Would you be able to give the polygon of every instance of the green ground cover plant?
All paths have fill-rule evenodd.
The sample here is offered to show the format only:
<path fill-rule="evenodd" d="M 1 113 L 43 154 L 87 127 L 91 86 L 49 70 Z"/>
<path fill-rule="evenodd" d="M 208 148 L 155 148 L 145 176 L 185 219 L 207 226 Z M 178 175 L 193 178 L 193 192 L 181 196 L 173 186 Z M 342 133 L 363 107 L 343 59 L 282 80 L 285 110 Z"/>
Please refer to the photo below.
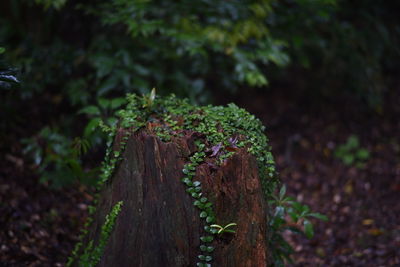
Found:
<path fill-rule="evenodd" d="M 365 148 L 360 146 L 359 138 L 355 135 L 350 135 L 345 143 L 340 145 L 335 149 L 334 154 L 337 158 L 341 160 L 345 165 L 350 166 L 354 166 L 358 168 L 364 168 L 365 164 L 370 157 L 369 151 Z"/>

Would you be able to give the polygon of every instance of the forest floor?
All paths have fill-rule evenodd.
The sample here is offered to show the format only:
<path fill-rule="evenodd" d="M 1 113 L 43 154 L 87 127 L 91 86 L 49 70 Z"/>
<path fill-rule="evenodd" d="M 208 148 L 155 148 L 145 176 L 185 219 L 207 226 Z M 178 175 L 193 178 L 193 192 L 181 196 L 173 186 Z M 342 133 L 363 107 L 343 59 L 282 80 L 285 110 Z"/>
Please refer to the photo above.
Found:
<path fill-rule="evenodd" d="M 236 102 L 261 118 L 267 128 L 267 134 L 271 141 L 273 152 L 282 181 L 287 185 L 289 195 L 310 206 L 313 211 L 322 213 L 330 217 L 328 222 L 316 222 L 315 238 L 308 240 L 304 237 L 287 235 L 295 250 L 293 266 L 400 266 L 400 99 L 398 94 L 388 98 L 385 106 L 380 115 L 369 110 L 360 111 L 361 104 L 345 97 L 332 101 L 328 99 L 318 105 L 300 92 L 290 94 L 284 90 L 252 97 L 251 93 L 238 97 Z M 365 160 L 356 160 L 353 164 L 347 165 L 334 154 L 341 145 L 345 144 L 349 136 L 355 136 L 359 141 L 359 148 L 366 148 L 371 155 Z M 356 154 L 351 151 L 345 154 Z"/>
<path fill-rule="evenodd" d="M 315 237 L 309 240 L 304 237 L 287 234 L 288 239 L 295 249 L 294 266 L 400 266 L 400 108 L 398 96 L 389 98 L 380 116 L 377 112 L 359 111 L 360 103 L 344 98 L 314 104 L 305 94 L 276 90 L 272 91 L 242 93 L 229 100 L 257 115 L 265 123 L 281 178 L 287 186 L 289 194 L 304 203 L 309 205 L 313 211 L 322 213 L 330 217 L 328 222 L 315 222 Z M 16 141 L 7 152 L 1 155 L 0 168 L 0 251 L 0 266 L 63 266 L 75 243 L 80 229 L 87 213 L 87 207 L 92 199 L 86 187 L 82 186 L 60 190 L 55 190 L 38 183 L 37 177 L 33 175 L 28 162 L 21 155 L 21 145 Z M 368 149 L 370 156 L 365 160 L 359 160 L 349 165 L 344 164 L 341 159 L 335 156 L 335 152 L 352 134 L 359 139 L 359 147 Z"/>

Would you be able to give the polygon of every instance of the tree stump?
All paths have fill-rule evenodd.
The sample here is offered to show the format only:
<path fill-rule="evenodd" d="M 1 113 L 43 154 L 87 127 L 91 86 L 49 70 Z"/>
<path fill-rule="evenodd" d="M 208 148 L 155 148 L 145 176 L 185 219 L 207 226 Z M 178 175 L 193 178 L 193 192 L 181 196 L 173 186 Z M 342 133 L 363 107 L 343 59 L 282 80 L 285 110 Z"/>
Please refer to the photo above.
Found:
<path fill-rule="evenodd" d="M 195 140 L 197 133 L 190 131 L 184 131 L 182 136 L 172 138 L 171 142 L 164 142 L 148 129 L 143 129 L 131 134 L 122 155 L 122 159 L 112 178 L 108 180 L 101 192 L 93 223 L 87 236 L 88 240 L 98 240 L 105 217 L 117 202 L 123 201 L 122 209 L 117 218 L 98 266 L 143 266 L 147 267 L 164 266 L 195 266 L 199 260 L 198 255 L 203 253 L 199 248 L 201 244 L 200 238 L 205 235 L 203 221 L 199 216 L 200 210 L 193 205 L 194 199 L 186 191 L 186 187 L 181 181 L 183 168 L 188 159 L 196 150 Z M 235 233 L 214 234 L 214 239 L 210 244 L 215 248 L 208 266 L 258 266 L 266 266 L 268 257 L 267 240 L 267 206 L 260 181 L 256 159 L 243 148 L 239 148 L 233 155 L 218 166 L 207 160 L 196 168 L 195 180 L 201 181 L 202 191 L 213 204 L 216 217 L 215 223 L 223 226 L 233 222 L 237 224 Z M 116 141 L 121 140 L 121 134 L 117 134 Z"/>

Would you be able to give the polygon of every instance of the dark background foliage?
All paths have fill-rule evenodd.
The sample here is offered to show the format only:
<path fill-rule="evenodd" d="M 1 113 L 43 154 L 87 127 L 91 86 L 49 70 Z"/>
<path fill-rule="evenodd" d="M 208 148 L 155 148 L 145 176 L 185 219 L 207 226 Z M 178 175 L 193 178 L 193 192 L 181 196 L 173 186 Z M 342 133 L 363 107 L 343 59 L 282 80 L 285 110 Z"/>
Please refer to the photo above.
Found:
<path fill-rule="evenodd" d="M 340 111 L 336 118 L 351 131 L 332 129 L 333 136 L 338 136 L 340 143 L 327 145 L 345 166 L 370 166 L 365 162 L 373 153 L 371 146 L 367 155 L 361 142 L 366 142 L 365 131 L 373 131 L 373 137 L 388 134 L 393 137 L 382 138 L 395 147 L 399 140 L 395 135 L 399 85 L 398 81 L 400 32 L 398 15 L 399 5 L 396 1 L 295 0 L 229 1 L 142 1 L 14 0 L 0 2 L 0 88 L 1 102 L 0 125 L 0 148 L 3 164 L 2 183 L 6 183 L 17 171 L 6 164 L 11 163 L 29 173 L 20 176 L 33 181 L 39 178 L 42 186 L 53 188 L 80 187 L 96 183 L 99 163 L 103 156 L 105 135 L 96 127 L 101 120 L 110 125 L 117 123 L 113 113 L 123 105 L 125 93 L 148 93 L 155 86 L 159 95 L 176 94 L 198 104 L 236 102 L 256 113 L 274 130 L 275 122 L 296 117 L 299 107 L 307 106 L 327 120 L 331 112 Z M 297 144 L 302 137 L 288 136 L 279 129 L 287 127 L 278 122 L 279 133 L 286 138 L 282 143 Z M 358 127 L 348 121 L 348 117 L 367 122 Z M 397 169 L 398 159 L 397 153 L 391 169 Z M 270 110 L 276 111 L 276 118 L 266 114 Z M 282 164 L 284 180 L 288 165 Z M 349 104 L 353 109 L 342 108 Z"/>

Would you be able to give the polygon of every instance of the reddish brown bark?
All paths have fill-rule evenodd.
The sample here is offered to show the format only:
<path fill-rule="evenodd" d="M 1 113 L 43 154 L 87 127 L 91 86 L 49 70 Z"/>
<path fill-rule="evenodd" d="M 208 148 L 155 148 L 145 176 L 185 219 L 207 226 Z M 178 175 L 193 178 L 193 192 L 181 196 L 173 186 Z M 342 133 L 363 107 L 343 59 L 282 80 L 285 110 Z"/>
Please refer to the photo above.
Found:
<path fill-rule="evenodd" d="M 193 204 L 194 199 L 185 191 L 186 187 L 181 181 L 183 165 L 187 162 L 187 157 L 195 151 L 194 140 L 196 135 L 191 133 L 167 143 L 162 142 L 158 137 L 141 130 L 130 137 L 123 155 L 123 159 L 115 174 L 107 183 L 101 195 L 89 238 L 97 240 L 105 216 L 118 201 L 124 202 L 99 266 L 196 266 L 200 252 L 200 236 L 205 235 L 203 220 L 198 217 L 200 212 Z M 217 224 L 224 225 L 233 222 L 237 223 L 236 234 L 225 234 L 216 237 L 212 244 L 214 248 L 212 266 L 266 266 L 267 257 L 266 226 L 267 207 L 262 192 L 255 159 L 243 149 L 238 151 L 220 167 L 215 169 L 204 163 L 197 168 L 196 177 L 202 184 L 203 192 L 213 203 Z"/>

